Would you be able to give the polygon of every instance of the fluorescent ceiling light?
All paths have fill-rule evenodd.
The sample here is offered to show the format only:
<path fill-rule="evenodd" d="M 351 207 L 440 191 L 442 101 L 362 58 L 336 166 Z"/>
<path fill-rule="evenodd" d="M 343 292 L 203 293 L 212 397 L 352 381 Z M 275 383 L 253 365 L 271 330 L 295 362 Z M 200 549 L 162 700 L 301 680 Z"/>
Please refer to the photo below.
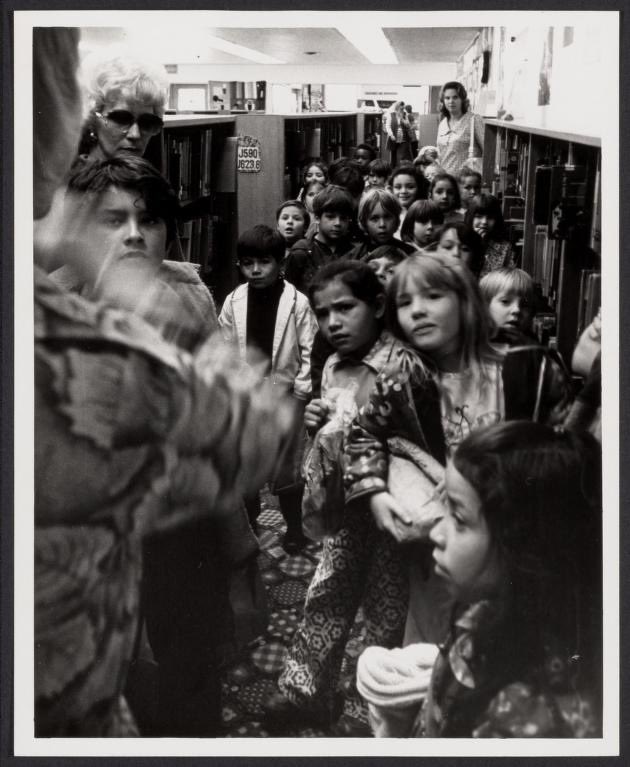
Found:
<path fill-rule="evenodd" d="M 212 35 L 208 35 L 204 39 L 208 46 L 214 49 L 222 51 L 257 63 L 268 64 L 284 64 L 286 62 L 267 55 L 253 49 L 226 41 Z"/>
<path fill-rule="evenodd" d="M 380 26 L 370 26 L 364 23 L 360 23 L 355 25 L 349 25 L 345 24 L 336 26 L 338 30 L 342 34 L 373 64 L 397 64 L 399 63 L 394 51 Z"/>

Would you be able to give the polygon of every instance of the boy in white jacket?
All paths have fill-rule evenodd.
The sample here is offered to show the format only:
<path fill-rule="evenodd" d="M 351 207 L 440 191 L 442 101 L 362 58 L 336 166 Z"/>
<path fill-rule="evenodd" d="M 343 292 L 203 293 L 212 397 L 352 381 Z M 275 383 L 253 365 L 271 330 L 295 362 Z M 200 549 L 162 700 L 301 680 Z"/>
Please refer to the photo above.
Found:
<path fill-rule="evenodd" d="M 242 358 L 253 364 L 258 364 L 262 356 L 267 367 L 267 374 L 274 384 L 284 387 L 288 395 L 295 397 L 297 408 L 295 442 L 292 449 L 288 450 L 271 483 L 271 490 L 278 495 L 281 512 L 288 527 L 282 545 L 289 554 L 297 553 L 306 543 L 301 524 L 301 504 L 303 488 L 300 471 L 303 437 L 303 410 L 311 395 L 310 355 L 317 324 L 307 298 L 279 274 L 285 251 L 285 241 L 279 233 L 264 225 L 259 225 L 241 234 L 237 244 L 237 264 L 246 281 L 226 297 L 219 319 L 219 324 L 225 338 L 238 346 Z M 253 527 L 260 508 L 259 497 L 246 500 Z"/>

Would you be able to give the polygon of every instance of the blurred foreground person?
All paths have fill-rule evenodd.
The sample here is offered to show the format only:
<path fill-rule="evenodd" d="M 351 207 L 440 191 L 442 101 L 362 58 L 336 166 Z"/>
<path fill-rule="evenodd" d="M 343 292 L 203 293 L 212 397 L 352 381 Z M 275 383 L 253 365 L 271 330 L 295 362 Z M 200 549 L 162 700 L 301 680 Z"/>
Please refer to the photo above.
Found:
<path fill-rule="evenodd" d="M 85 234 L 92 206 L 83 207 L 72 197 L 59 192 L 79 141 L 81 104 L 76 79 L 78 32 L 69 28 L 40 28 L 33 31 L 35 311 L 35 736 L 137 736 L 137 728 L 122 695 L 137 629 L 142 537 L 151 532 L 168 530 L 196 518 L 233 512 L 243 492 L 258 490 L 272 471 L 290 426 L 290 415 L 252 373 L 220 347 L 204 346 L 203 357 L 192 356 L 163 340 L 158 331 L 133 314 L 71 294 L 51 281 L 46 273 L 63 261 L 74 267 L 93 257 Z"/>

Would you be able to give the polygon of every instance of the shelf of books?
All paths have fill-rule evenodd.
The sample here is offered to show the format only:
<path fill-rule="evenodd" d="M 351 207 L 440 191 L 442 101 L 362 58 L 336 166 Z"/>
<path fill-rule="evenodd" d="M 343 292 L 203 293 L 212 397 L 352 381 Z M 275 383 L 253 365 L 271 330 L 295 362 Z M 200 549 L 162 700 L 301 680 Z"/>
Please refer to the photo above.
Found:
<path fill-rule="evenodd" d="M 538 296 L 534 326 L 541 341 L 555 344 L 566 359 L 570 359 L 578 334 L 597 312 L 600 300 L 601 216 L 600 164 L 601 152 L 598 140 L 593 137 L 536 129 L 495 120 L 486 120 L 484 154 L 484 183 L 500 201 L 508 232 L 517 254 L 517 263 L 533 277 Z"/>
<path fill-rule="evenodd" d="M 163 134 L 150 142 L 146 157 L 162 170 L 178 194 L 182 208 L 178 229 L 183 260 L 199 264 L 201 278 L 212 288 L 216 299 L 220 301 L 232 288 L 235 280 L 232 249 L 236 202 L 234 191 L 225 177 L 225 153 L 229 138 L 234 134 L 235 118 L 230 115 L 165 115 Z"/>

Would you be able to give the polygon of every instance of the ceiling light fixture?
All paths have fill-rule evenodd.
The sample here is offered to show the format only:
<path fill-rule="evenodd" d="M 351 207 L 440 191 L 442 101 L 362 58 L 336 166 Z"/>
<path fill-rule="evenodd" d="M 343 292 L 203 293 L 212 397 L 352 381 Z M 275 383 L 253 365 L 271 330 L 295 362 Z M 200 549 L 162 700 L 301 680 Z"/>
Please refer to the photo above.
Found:
<path fill-rule="evenodd" d="M 205 37 L 205 41 L 210 48 L 234 55 L 256 63 L 267 64 L 275 64 L 279 65 L 287 63 L 286 62 L 244 46 L 232 43 L 212 35 Z"/>
<path fill-rule="evenodd" d="M 394 51 L 380 26 L 370 26 L 365 24 L 351 25 L 344 24 L 337 26 L 338 31 L 345 36 L 348 41 L 353 45 L 373 64 L 398 64 L 399 62 Z"/>

